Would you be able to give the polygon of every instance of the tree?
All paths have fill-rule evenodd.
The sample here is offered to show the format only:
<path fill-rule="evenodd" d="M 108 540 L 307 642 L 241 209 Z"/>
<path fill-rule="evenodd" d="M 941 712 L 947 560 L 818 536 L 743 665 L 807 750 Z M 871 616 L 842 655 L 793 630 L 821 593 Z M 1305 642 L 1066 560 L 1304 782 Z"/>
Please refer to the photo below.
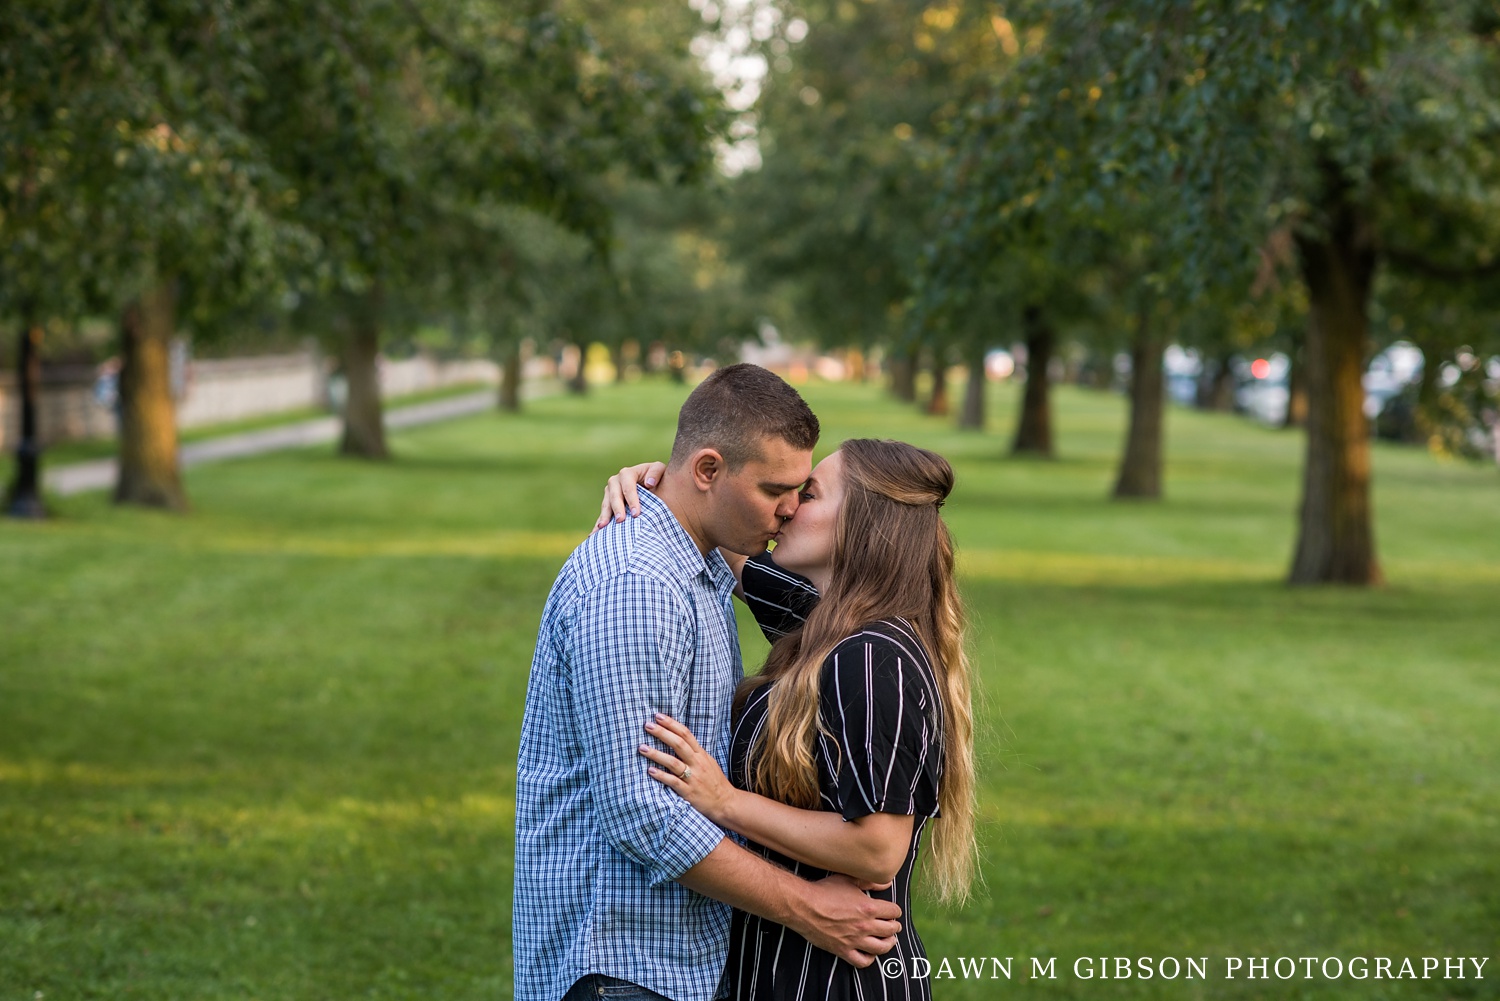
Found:
<path fill-rule="evenodd" d="M 1160 245 L 1156 258 L 1179 269 L 1170 284 L 1189 302 L 1210 285 L 1248 287 L 1257 250 L 1277 227 L 1291 227 L 1311 307 L 1302 368 L 1308 388 L 1308 445 L 1297 549 L 1288 578 L 1295 583 L 1380 581 L 1369 508 L 1369 453 L 1361 384 L 1374 275 L 1382 259 L 1414 270 L 1477 273 L 1490 266 L 1494 247 L 1497 131 L 1496 16 L 1491 3 L 1313 5 L 1283 2 L 1252 4 L 1131 0 L 1093 10 L 1055 0 L 1040 0 L 1015 10 L 1030 48 L 1013 75 L 1030 104 L 1020 112 L 1036 162 L 1005 189 L 1041 205 L 1125 189 L 1153 204 L 1149 230 Z M 992 171 L 969 181 L 966 191 L 996 179 Z"/>
<path fill-rule="evenodd" d="M 999 17 L 993 30 L 1023 58 L 1011 72 L 997 78 L 989 94 L 971 106 L 946 136 L 937 205 L 938 222 L 916 269 L 914 315 L 919 323 L 957 322 L 996 297 L 1018 303 L 1026 354 L 1026 386 L 1011 453 L 1052 456 L 1049 371 L 1058 321 L 1082 319 L 1100 310 L 1091 285 L 1114 289 L 1103 312 L 1117 314 L 1135 337 L 1130 427 L 1115 496 L 1154 497 L 1160 494 L 1161 419 L 1160 330 L 1150 319 L 1167 276 L 1147 268 L 1152 242 L 1141 222 L 1150 216 L 1136 193 L 1120 187 L 1110 191 L 1109 175 L 1072 151 L 1088 140 L 1093 104 L 1034 107 L 1028 61 L 1009 21 Z"/>
<path fill-rule="evenodd" d="M 1023 332 L 1026 355 L 1026 379 L 1019 417 L 1011 446 L 1012 454 L 1053 458 L 1054 452 L 1049 368 L 1055 347 L 1055 331 L 1045 306 L 1040 303 L 1028 303 L 1023 310 Z"/>
<path fill-rule="evenodd" d="M 988 27 L 988 8 L 981 4 L 930 5 L 903 0 L 851 3 L 818 0 L 798 5 L 798 15 L 765 41 L 770 69 L 752 117 L 762 165 L 741 175 L 734 184 L 732 248 L 753 287 L 775 290 L 773 320 L 789 333 L 830 346 L 853 346 L 866 353 L 882 344 L 896 396 L 914 401 L 918 354 L 957 348 L 972 357 L 975 328 L 952 329 L 936 324 L 915 328 L 905 322 L 912 269 L 931 220 L 930 159 L 944 122 L 956 114 L 979 74 L 989 73 L 1000 44 Z M 995 343 L 994 318 L 988 324 L 990 343 Z"/>
<path fill-rule="evenodd" d="M 18 329 L 17 383 L 20 391 L 20 429 L 14 473 L 6 493 L 6 514 L 22 518 L 41 518 L 47 513 L 41 495 L 41 453 L 38 402 L 46 315 L 76 310 L 84 295 L 78 284 L 53 277 L 62 271 L 66 244 L 82 236 L 83 228 L 77 208 L 55 181 L 67 161 L 66 115 L 59 117 L 47 96 L 57 90 L 58 68 L 45 58 L 14 59 L 4 80 L 7 90 L 30 101 L 30 107 L 6 106 L 0 161 L 0 315 L 15 316 Z M 0 28 L 13 38 L 25 26 L 16 9 L 0 14 Z"/>
<path fill-rule="evenodd" d="M 170 2 L 145 8 L 121 8 L 79 0 L 45 0 L 6 7 L 0 32 L 5 79 L 4 166 L 7 192 L 14 194 L 3 221 L 9 252 L 4 276 L 16 298 L 47 314 L 65 317 L 95 310 L 121 316 L 123 419 L 118 502 L 177 508 L 187 505 L 177 466 L 175 424 L 167 377 L 167 342 L 175 333 L 175 317 L 184 313 L 197 318 L 277 286 L 283 263 L 307 246 L 303 234 L 277 216 L 286 191 L 243 126 L 244 97 L 258 85 L 242 10 L 234 4 Z"/>
<path fill-rule="evenodd" d="M 1161 303 L 1151 294 L 1142 294 L 1135 311 L 1131 345 L 1130 406 L 1125 443 L 1113 492 L 1114 498 L 1159 499 L 1162 492 L 1164 400 L 1165 393 L 1163 355 L 1167 342 L 1161 327 Z"/>
<path fill-rule="evenodd" d="M 1308 395 L 1308 445 L 1298 543 L 1290 575 L 1292 583 L 1336 582 L 1367 584 L 1381 581 L 1369 501 L 1370 463 L 1362 377 L 1370 336 L 1369 317 L 1375 277 L 1383 258 L 1400 268 L 1444 267 L 1456 248 L 1469 258 L 1463 266 L 1480 271 L 1493 256 L 1497 228 L 1491 193 L 1500 188 L 1500 175 L 1491 153 L 1500 131 L 1500 78 L 1496 75 L 1497 23 L 1483 4 L 1452 4 L 1419 10 L 1391 4 L 1332 27 L 1313 54 L 1323 57 L 1319 69 L 1338 71 L 1322 79 L 1298 74 L 1289 90 L 1298 114 L 1277 131 L 1297 140 L 1305 152 L 1298 186 L 1304 206 L 1297 236 L 1298 256 L 1312 312 L 1304 347 Z M 1433 240 L 1435 229 L 1450 239 Z"/>
<path fill-rule="evenodd" d="M 349 325 L 350 404 L 344 445 L 345 453 L 377 457 L 385 452 L 372 369 L 379 337 L 379 300 L 415 293 L 439 280 L 443 271 L 460 273 L 462 288 L 482 283 L 475 271 L 503 271 L 516 266 L 516 247 L 496 225 L 506 208 L 530 208 L 587 239 L 598 263 L 610 260 L 611 214 L 599 183 L 616 169 L 669 184 L 691 182 L 706 171 L 717 126 L 717 105 L 687 54 L 689 12 L 644 20 L 641 5 L 566 3 L 552 9 L 506 12 L 486 4 L 442 5 L 403 0 L 386 29 L 370 5 L 356 5 L 376 43 L 356 52 L 347 71 L 333 78 L 334 95 L 376 106 L 366 126 L 331 137 L 315 101 L 287 119 L 299 128 L 302 143 L 330 142 L 367 151 L 343 178 L 309 177 L 316 228 L 337 251 L 340 287 L 372 298 Z M 398 47 L 388 54 L 380 40 L 394 32 Z"/>
<path fill-rule="evenodd" d="M 122 389 L 121 502 L 184 508 L 166 358 L 180 319 L 198 330 L 256 297 L 275 299 L 291 286 L 333 308 L 342 323 L 341 353 L 351 389 L 342 449 L 371 457 L 386 453 L 374 362 L 386 317 L 428 297 L 452 275 L 507 268 L 511 250 L 493 229 L 497 207 L 527 205 L 586 237 L 608 258 L 609 214 L 593 186 L 616 167 L 673 184 L 699 176 L 711 161 L 717 104 L 686 51 L 693 15 L 685 10 L 646 20 L 644 6 L 574 2 L 512 10 L 480 2 L 438 4 L 425 0 L 320 0 L 291 7 L 262 0 L 121 7 L 89 0 L 44 0 L 0 13 L 4 188 L 0 266 L 6 303 L 25 315 L 29 330 L 51 310 L 99 310 L 121 316 Z M 35 463 L 21 462 L 21 486 L 34 481 Z"/>

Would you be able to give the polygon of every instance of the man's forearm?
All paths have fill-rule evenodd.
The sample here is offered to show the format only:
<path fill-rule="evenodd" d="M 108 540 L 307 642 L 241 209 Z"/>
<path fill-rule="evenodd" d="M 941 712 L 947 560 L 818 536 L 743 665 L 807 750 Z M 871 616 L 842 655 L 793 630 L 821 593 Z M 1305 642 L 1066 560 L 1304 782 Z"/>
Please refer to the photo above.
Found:
<path fill-rule="evenodd" d="M 810 882 L 759 858 L 725 838 L 704 858 L 677 878 L 680 885 L 791 929 L 815 946 L 863 968 L 894 947 L 902 908 L 889 901 L 872 899 L 849 877 L 838 875 Z"/>
<path fill-rule="evenodd" d="M 676 881 L 696 892 L 760 917 L 800 930 L 799 885 L 806 883 L 793 874 L 742 848 L 726 837 L 710 854 L 680 876 Z"/>

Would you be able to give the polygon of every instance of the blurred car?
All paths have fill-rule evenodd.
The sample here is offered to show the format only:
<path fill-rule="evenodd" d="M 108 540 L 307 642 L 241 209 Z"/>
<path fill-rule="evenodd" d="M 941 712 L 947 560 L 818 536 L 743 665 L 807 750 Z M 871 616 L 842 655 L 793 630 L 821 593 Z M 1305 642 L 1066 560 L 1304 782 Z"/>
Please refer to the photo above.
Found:
<path fill-rule="evenodd" d="M 1406 342 L 1398 341 L 1373 357 L 1362 379 L 1366 395 L 1364 411 L 1368 418 L 1375 420 L 1389 401 L 1420 380 L 1424 366 L 1423 355 L 1420 349 Z"/>
<path fill-rule="evenodd" d="M 1289 390 L 1290 360 L 1285 354 L 1277 353 L 1242 363 L 1237 375 L 1234 397 L 1236 410 L 1268 425 L 1278 426 L 1284 423 L 1290 396 Z M 1375 356 L 1362 377 L 1365 396 L 1363 407 L 1367 417 L 1374 423 L 1388 403 L 1421 378 L 1422 352 L 1407 342 L 1396 342 Z"/>
<path fill-rule="evenodd" d="M 1167 392 L 1170 400 L 1184 406 L 1194 406 L 1198 398 L 1198 384 L 1203 372 L 1201 357 L 1196 349 L 1183 349 L 1173 344 L 1167 348 L 1163 361 Z"/>
<path fill-rule="evenodd" d="M 1276 353 L 1266 357 L 1259 357 L 1252 360 L 1237 359 L 1235 374 L 1236 386 L 1233 394 L 1235 410 L 1267 425 L 1278 426 L 1284 423 L 1290 397 L 1289 388 L 1290 360 L 1286 354 Z"/>

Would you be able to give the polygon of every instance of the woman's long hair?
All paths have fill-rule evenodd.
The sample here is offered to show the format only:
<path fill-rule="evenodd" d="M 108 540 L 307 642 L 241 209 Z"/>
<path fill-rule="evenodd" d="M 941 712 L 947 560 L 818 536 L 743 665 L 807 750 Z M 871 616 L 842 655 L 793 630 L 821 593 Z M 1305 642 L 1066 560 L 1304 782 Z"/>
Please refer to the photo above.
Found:
<path fill-rule="evenodd" d="M 806 809 L 819 805 L 818 775 L 812 751 L 819 728 L 819 683 L 823 661 L 839 643 L 879 619 L 901 617 L 911 624 L 928 650 L 941 694 L 943 767 L 939 795 L 940 817 L 933 823 L 928 866 L 940 900 L 957 903 L 968 897 L 975 869 L 973 722 L 969 668 L 963 642 L 964 616 L 954 577 L 954 548 L 938 509 L 954 485 L 949 462 L 932 452 L 893 440 L 851 439 L 841 445 L 844 484 L 830 583 L 802 628 L 775 642 L 762 673 L 745 681 L 736 701 L 740 706 L 755 687 L 773 681 L 767 719 L 750 757 L 755 763 L 750 784 L 761 794 Z"/>

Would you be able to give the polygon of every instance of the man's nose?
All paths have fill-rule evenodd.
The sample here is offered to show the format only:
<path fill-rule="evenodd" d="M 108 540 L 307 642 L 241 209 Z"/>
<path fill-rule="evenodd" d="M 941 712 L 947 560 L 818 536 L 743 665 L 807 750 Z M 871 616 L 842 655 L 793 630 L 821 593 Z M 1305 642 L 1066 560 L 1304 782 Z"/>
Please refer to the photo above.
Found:
<path fill-rule="evenodd" d="M 795 514 L 800 502 L 798 494 L 794 492 L 780 503 L 776 510 L 776 515 L 783 520 L 788 520 Z"/>

